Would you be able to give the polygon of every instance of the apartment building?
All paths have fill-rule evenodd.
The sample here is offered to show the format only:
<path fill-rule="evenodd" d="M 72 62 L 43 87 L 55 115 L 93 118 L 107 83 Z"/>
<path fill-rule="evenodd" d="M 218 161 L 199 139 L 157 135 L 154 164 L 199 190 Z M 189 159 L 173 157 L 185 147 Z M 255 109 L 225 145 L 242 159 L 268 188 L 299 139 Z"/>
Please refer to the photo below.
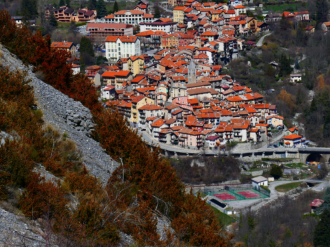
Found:
<path fill-rule="evenodd" d="M 133 56 L 140 56 L 141 54 L 141 47 L 140 40 L 138 37 L 134 36 L 108 36 L 105 41 L 106 54 L 106 58 L 110 60 L 110 62 L 116 63 L 120 58 L 127 58 Z M 123 25 L 127 25 L 125 24 L 120 24 Z"/>
<path fill-rule="evenodd" d="M 138 127 L 139 119 L 139 109 L 143 106 L 148 104 L 150 105 L 154 105 L 154 100 L 151 99 L 143 96 L 144 95 L 142 95 L 134 98 L 131 103 L 132 103 L 131 114 L 131 123 L 134 127 Z"/>
<path fill-rule="evenodd" d="M 187 8 L 182 6 L 178 6 L 173 9 L 173 21 L 178 23 L 180 24 L 184 24 L 184 15 L 185 17 L 184 10 Z"/>
<path fill-rule="evenodd" d="M 142 32 L 151 30 L 154 31 L 162 31 L 168 33 L 172 32 L 177 31 L 177 23 L 175 22 L 164 22 L 159 19 L 152 22 L 144 22 L 140 23 L 140 31 Z"/>
<path fill-rule="evenodd" d="M 92 39 L 100 38 L 104 40 L 107 36 L 132 36 L 133 34 L 133 26 L 131 25 L 120 23 L 88 23 L 86 29 L 88 36 Z"/>
<path fill-rule="evenodd" d="M 122 10 L 110 15 L 109 15 L 104 18 L 106 23 L 122 23 L 134 25 L 138 25 L 142 22 L 152 22 L 154 19 L 154 15 L 149 14 L 142 12 L 144 11 L 136 10 Z"/>
<path fill-rule="evenodd" d="M 64 50 L 71 53 L 72 54 L 74 54 L 76 51 L 76 45 L 72 42 L 67 42 L 63 41 L 65 42 L 54 42 L 51 44 L 51 48 L 55 49 Z"/>
<path fill-rule="evenodd" d="M 129 57 L 128 61 L 127 62 L 129 71 L 135 76 L 135 75 L 140 74 L 143 70 L 144 72 L 144 56 L 142 55 L 138 56 L 133 56 Z"/>

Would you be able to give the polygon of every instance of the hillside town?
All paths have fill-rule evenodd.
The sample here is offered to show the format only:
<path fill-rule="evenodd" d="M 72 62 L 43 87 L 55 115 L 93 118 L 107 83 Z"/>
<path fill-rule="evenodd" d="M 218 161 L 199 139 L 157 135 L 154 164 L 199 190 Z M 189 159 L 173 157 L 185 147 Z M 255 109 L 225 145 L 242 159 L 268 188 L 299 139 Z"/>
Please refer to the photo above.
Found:
<path fill-rule="evenodd" d="M 258 33 L 268 33 L 270 23 L 279 21 L 282 17 L 297 21 L 309 21 L 309 11 L 265 15 L 265 22 L 260 22 L 254 17 L 247 16 L 246 8 L 241 1 L 232 1 L 228 4 L 211 2 L 202 3 L 195 0 L 189 0 L 183 4 L 170 0 L 168 4 L 173 6 L 173 15 L 165 18 L 155 18 L 150 12 L 149 4 L 141 1 L 132 10 L 121 10 L 97 20 L 97 13 L 86 8 L 75 13 L 66 6 L 61 7 L 54 12 L 58 22 L 87 20 L 86 32 L 91 40 L 101 45 L 107 64 L 85 67 L 85 74 L 94 85 L 101 88 L 101 97 L 104 102 L 104 106 L 113 108 L 123 115 L 130 126 L 146 132 L 155 141 L 160 143 L 194 149 L 208 148 L 212 150 L 222 150 L 229 142 L 249 142 L 254 143 L 267 142 L 272 136 L 272 130 L 280 130 L 284 128 L 284 118 L 278 114 L 276 105 L 265 102 L 263 95 L 241 84 L 223 71 L 227 63 L 238 58 L 241 52 L 249 51 L 256 46 L 255 42 L 246 41 L 246 37 Z M 65 42 L 53 42 L 52 47 L 56 49 L 64 49 L 71 52 L 73 56 L 77 53 L 76 43 Z M 306 140 L 302 135 L 292 136 L 296 143 L 283 140 L 283 147 L 304 146 Z M 73 62 L 72 69 L 77 73 L 82 70 L 78 64 Z M 63 19 L 62 12 L 69 17 Z M 49 14 L 48 7 L 45 14 Z"/>

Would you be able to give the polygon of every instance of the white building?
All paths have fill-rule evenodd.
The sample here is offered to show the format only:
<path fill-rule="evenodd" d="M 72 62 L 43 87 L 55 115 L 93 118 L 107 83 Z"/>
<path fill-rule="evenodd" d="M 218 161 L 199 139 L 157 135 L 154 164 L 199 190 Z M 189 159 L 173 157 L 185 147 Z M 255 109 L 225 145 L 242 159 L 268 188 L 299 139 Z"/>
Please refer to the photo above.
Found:
<path fill-rule="evenodd" d="M 177 31 L 177 22 L 164 22 L 158 19 L 153 22 L 141 22 L 140 24 L 140 28 L 141 32 L 152 30 L 153 31 L 162 31 L 167 33 L 171 33 L 172 32 Z"/>
<path fill-rule="evenodd" d="M 128 24 L 137 25 L 141 23 L 142 22 L 152 22 L 154 19 L 154 15 L 144 13 L 143 11 L 137 10 L 122 10 L 110 15 L 109 15 L 104 18 L 106 23 L 124 23 Z"/>
<path fill-rule="evenodd" d="M 263 186 L 268 186 L 268 182 L 267 178 L 266 178 L 262 176 L 260 176 L 252 178 L 252 184 L 253 186 L 258 188 L 262 185 Z"/>
<path fill-rule="evenodd" d="M 75 75 L 79 73 L 80 73 L 80 66 L 75 64 L 72 64 L 71 67 L 73 76 L 74 75 Z"/>
<path fill-rule="evenodd" d="M 155 105 L 146 104 L 138 109 L 139 111 L 139 126 L 143 129 L 147 128 L 146 127 L 146 119 L 150 117 L 154 117 L 161 118 L 163 115 L 164 114 L 163 109 L 162 107 Z"/>
<path fill-rule="evenodd" d="M 138 37 L 134 36 L 108 36 L 105 41 L 106 54 L 106 58 L 112 60 L 116 62 L 118 59 L 123 58 L 127 58 L 133 56 L 137 56 L 141 55 L 141 47 L 140 40 Z"/>
<path fill-rule="evenodd" d="M 101 91 L 101 98 L 104 99 L 113 99 L 115 96 L 115 87 L 110 85 L 107 86 L 102 88 Z"/>
<path fill-rule="evenodd" d="M 295 82 L 300 82 L 302 79 L 302 74 L 290 74 L 290 82 L 297 83 Z"/>

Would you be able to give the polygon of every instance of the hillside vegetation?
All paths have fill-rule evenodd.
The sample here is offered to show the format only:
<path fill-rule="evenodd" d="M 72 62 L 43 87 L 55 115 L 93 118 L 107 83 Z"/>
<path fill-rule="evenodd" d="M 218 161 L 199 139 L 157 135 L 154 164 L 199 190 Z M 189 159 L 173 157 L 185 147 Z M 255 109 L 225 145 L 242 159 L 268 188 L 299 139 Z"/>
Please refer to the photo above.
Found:
<path fill-rule="evenodd" d="M 34 219 L 43 218 L 44 227 L 59 236 L 56 240 L 58 245 L 73 246 L 109 246 L 119 244 L 121 233 L 131 235 L 138 246 L 178 246 L 182 245 L 201 246 L 230 246 L 231 236 L 224 232 L 212 209 L 202 200 L 184 192 L 184 186 L 168 161 L 159 157 L 159 149 L 151 151 L 142 141 L 136 132 L 127 127 L 122 117 L 116 111 L 103 109 L 98 100 L 98 93 L 86 77 L 80 74 L 73 76 L 70 67 L 65 63 L 70 54 L 64 51 L 50 50 L 50 36 L 42 37 L 40 31 L 33 34 L 25 27 L 17 28 L 6 11 L 0 11 L 0 42 L 26 64 L 30 64 L 43 80 L 65 94 L 80 102 L 91 110 L 96 124 L 96 130 L 93 135 L 101 144 L 107 153 L 123 165 L 114 171 L 104 188 L 96 178 L 90 175 L 82 162 L 74 143 L 59 134 L 49 126 L 44 125 L 41 110 L 33 110 L 34 100 L 33 91 L 25 79 L 24 72 L 11 72 L 6 68 L 0 67 L 0 106 L 1 110 L 0 129 L 13 136 L 13 140 L 8 140 L 0 149 L 0 191 L 2 200 L 10 200 L 29 218 Z M 47 181 L 32 171 L 36 164 L 41 164 L 60 179 L 56 182 Z M 158 218 L 165 218 L 170 224 L 164 229 L 165 237 L 161 238 L 157 228 Z M 22 195 L 13 195 L 12 190 L 23 191 Z"/>

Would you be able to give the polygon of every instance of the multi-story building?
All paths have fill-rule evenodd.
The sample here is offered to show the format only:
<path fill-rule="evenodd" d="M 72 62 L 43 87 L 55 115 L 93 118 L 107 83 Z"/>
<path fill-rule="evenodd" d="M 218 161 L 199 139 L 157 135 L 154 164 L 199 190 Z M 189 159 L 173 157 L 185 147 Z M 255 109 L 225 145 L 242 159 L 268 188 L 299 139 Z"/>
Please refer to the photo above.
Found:
<path fill-rule="evenodd" d="M 58 9 L 55 9 L 54 12 L 55 17 L 58 22 L 70 22 L 74 20 L 74 10 L 73 8 L 69 8 L 66 6 L 62 6 Z"/>
<path fill-rule="evenodd" d="M 129 57 L 128 62 L 127 61 L 129 71 L 135 76 L 135 75 L 140 74 L 143 70 L 144 72 L 144 56 L 142 55 L 138 56 L 133 56 Z"/>
<path fill-rule="evenodd" d="M 184 24 L 184 17 L 185 15 L 184 10 L 187 8 L 182 6 L 178 6 L 173 9 L 173 21 L 178 23 L 180 24 Z"/>
<path fill-rule="evenodd" d="M 72 42 L 67 42 L 63 41 L 65 42 L 54 42 L 51 44 L 51 48 L 55 49 L 64 50 L 70 52 L 72 54 L 74 54 L 76 51 L 76 45 Z"/>
<path fill-rule="evenodd" d="M 141 54 L 141 49 L 140 40 L 138 37 L 134 36 L 108 36 L 105 41 L 106 54 L 106 58 L 110 60 L 110 62 L 116 63 L 120 58 L 127 58 L 133 56 L 140 56 Z M 127 24 L 123 24 L 121 25 L 125 25 Z"/>
<path fill-rule="evenodd" d="M 141 22 L 140 25 L 140 31 L 142 32 L 151 30 L 154 31 L 162 31 L 168 33 L 172 32 L 177 31 L 177 23 L 175 22 L 164 22 L 159 19 L 152 22 Z"/>
<path fill-rule="evenodd" d="M 146 119 L 150 117 L 156 117 L 161 118 L 163 115 L 163 108 L 159 106 L 150 104 L 146 104 L 139 108 L 138 107 L 139 113 L 139 127 L 142 127 L 140 128 L 145 129 Z"/>
<path fill-rule="evenodd" d="M 88 34 L 91 39 L 95 39 L 99 38 L 104 40 L 107 36 L 132 36 L 133 34 L 133 26 L 131 25 L 120 23 L 88 23 L 87 26 L 86 30 Z"/>
<path fill-rule="evenodd" d="M 147 104 L 155 105 L 154 104 L 154 100 L 151 99 L 143 96 L 144 95 L 141 95 L 136 97 L 130 102 L 132 103 L 131 114 L 131 123 L 133 127 L 138 127 L 139 119 L 139 109 L 143 106 Z"/>
<path fill-rule="evenodd" d="M 171 48 L 176 47 L 179 45 L 179 41 L 180 35 L 178 33 L 175 33 L 167 35 L 161 37 L 161 48 Z"/>
<path fill-rule="evenodd" d="M 122 23 L 134 25 L 138 25 L 142 22 L 152 22 L 154 18 L 154 15 L 149 14 L 142 12 L 144 11 L 136 10 L 122 10 L 110 15 L 109 15 L 104 18 L 106 23 Z"/>
<path fill-rule="evenodd" d="M 88 8 L 82 8 L 84 9 L 80 9 L 77 11 L 77 15 L 75 15 L 75 19 L 73 19 L 77 22 L 85 22 L 94 20 L 97 16 L 97 12 L 94 10 L 88 10 Z"/>

